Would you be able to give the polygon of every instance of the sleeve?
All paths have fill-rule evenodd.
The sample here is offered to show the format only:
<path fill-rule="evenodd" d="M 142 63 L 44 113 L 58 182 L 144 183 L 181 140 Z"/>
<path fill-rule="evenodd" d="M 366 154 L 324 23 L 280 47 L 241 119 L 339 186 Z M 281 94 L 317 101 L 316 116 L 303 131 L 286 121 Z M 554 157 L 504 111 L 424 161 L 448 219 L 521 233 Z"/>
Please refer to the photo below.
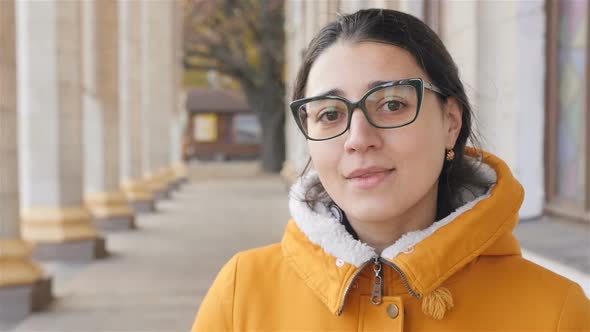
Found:
<path fill-rule="evenodd" d="M 574 284 L 569 291 L 563 306 L 557 328 L 557 331 L 563 331 L 590 332 L 590 300 L 585 295 L 580 285 Z"/>
<path fill-rule="evenodd" d="M 204 332 L 233 331 L 233 316 L 234 294 L 236 274 L 237 269 L 238 255 L 236 255 L 222 268 L 206 295 L 201 304 L 191 331 L 194 332 Z"/>

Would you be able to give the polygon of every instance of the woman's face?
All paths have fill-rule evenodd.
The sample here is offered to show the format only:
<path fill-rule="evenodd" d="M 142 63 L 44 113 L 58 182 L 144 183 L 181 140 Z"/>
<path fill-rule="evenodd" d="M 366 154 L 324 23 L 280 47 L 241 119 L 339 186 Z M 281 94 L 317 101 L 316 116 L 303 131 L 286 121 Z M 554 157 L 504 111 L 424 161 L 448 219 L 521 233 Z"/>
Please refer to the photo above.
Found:
<path fill-rule="evenodd" d="M 434 92 L 425 89 L 421 110 L 415 122 L 403 127 L 392 129 L 379 129 L 372 126 L 360 109 L 354 109 L 349 130 L 341 136 L 325 141 L 307 141 L 313 165 L 330 197 L 341 207 L 350 219 L 363 222 L 381 222 L 405 215 L 409 211 L 420 207 L 425 200 L 436 199 L 438 178 L 445 158 L 445 149 L 453 148 L 461 126 L 461 111 L 452 97 L 442 106 Z M 305 97 L 312 97 L 334 89 L 341 91 L 341 96 L 353 102 L 358 101 L 376 81 L 390 81 L 411 78 L 421 78 L 427 82 L 431 81 L 408 52 L 396 46 L 374 42 L 337 42 L 322 53 L 311 67 L 305 93 Z"/>

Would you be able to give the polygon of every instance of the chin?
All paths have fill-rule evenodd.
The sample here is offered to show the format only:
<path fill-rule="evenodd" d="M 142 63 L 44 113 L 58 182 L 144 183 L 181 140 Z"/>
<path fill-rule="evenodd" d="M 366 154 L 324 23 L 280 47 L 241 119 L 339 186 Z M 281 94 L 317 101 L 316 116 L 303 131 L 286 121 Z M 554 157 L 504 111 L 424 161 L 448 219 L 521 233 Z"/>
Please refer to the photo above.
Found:
<path fill-rule="evenodd" d="M 392 206 L 387 206 L 385 202 L 382 202 L 378 204 L 370 204 L 356 203 L 356 206 L 354 208 L 350 209 L 349 218 L 351 217 L 360 222 L 369 223 L 377 223 L 389 220 L 398 216 L 403 213 L 397 209 L 392 209 Z"/>

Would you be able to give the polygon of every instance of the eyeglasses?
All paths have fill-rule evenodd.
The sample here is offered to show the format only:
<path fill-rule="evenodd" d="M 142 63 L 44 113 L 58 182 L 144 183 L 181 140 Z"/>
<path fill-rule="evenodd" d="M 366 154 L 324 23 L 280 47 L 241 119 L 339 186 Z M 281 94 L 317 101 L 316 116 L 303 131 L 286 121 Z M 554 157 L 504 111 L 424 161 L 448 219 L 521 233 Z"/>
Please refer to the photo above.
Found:
<path fill-rule="evenodd" d="M 370 124 L 377 128 L 389 129 L 402 127 L 413 123 L 419 115 L 425 88 L 444 96 L 442 92 L 435 85 L 423 81 L 420 77 L 396 81 L 388 82 L 377 86 L 371 89 L 357 102 L 352 102 L 340 96 L 320 96 L 301 99 L 293 101 L 290 105 L 291 110 L 297 124 L 307 139 L 317 141 L 332 139 L 345 133 L 350 127 L 353 109 L 360 108 Z"/>

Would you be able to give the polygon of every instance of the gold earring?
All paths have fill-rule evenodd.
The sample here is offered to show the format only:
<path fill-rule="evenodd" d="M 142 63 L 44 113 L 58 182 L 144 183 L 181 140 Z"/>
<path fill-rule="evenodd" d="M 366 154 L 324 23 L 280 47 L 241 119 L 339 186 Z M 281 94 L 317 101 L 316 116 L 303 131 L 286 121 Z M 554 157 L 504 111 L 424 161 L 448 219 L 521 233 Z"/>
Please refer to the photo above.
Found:
<path fill-rule="evenodd" d="M 455 157 L 455 153 L 453 149 L 449 149 L 451 150 L 447 150 L 446 156 L 446 160 L 449 161 L 453 161 Z"/>

